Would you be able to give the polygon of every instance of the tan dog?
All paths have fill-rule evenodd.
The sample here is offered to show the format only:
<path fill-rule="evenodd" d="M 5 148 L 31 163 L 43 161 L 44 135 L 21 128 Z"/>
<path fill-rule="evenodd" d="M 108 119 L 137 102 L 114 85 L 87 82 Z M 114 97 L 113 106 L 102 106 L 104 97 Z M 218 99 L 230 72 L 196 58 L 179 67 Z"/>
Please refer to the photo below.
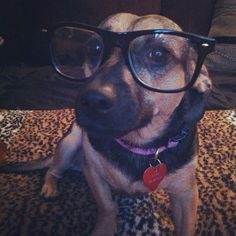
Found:
<path fill-rule="evenodd" d="M 193 235 L 195 226 L 198 194 L 195 178 L 195 171 L 197 155 L 194 148 L 195 134 L 195 123 L 203 114 L 204 95 L 208 93 L 211 85 L 205 68 L 201 70 L 199 77 L 190 91 L 172 94 L 164 93 L 156 93 L 142 87 L 135 82 L 131 73 L 119 48 L 114 47 L 105 62 L 97 72 L 93 75 L 93 79 L 89 84 L 82 86 L 76 107 L 77 111 L 77 121 L 80 126 L 75 123 L 67 136 L 62 140 L 57 149 L 57 154 L 52 166 L 46 176 L 42 192 L 47 197 L 57 195 L 57 180 L 73 162 L 79 149 L 83 149 L 84 157 L 83 170 L 98 205 L 98 220 L 92 235 L 113 235 L 116 231 L 116 207 L 112 200 L 110 187 L 131 193 L 150 191 L 141 178 L 139 173 L 132 173 L 140 169 L 137 167 L 133 169 L 125 165 L 137 165 L 136 153 L 129 154 L 133 146 L 143 147 L 160 143 L 168 137 L 172 137 L 185 122 L 191 131 L 184 139 L 188 139 L 187 145 L 180 145 L 184 154 L 183 161 L 177 160 L 180 164 L 175 164 L 172 170 L 168 168 L 170 173 L 166 175 L 157 187 L 157 190 L 161 188 L 169 192 L 172 206 L 177 235 Z M 151 29 L 168 29 L 180 31 L 179 27 L 171 21 L 163 17 L 153 15 L 141 17 L 130 14 L 117 14 L 107 19 L 101 24 L 100 28 L 116 32 L 121 32 Z M 185 75 L 183 68 L 177 63 L 162 74 L 165 79 L 163 83 L 184 83 Z M 180 48 L 184 46 L 180 39 L 174 46 L 174 50 L 181 52 Z M 121 136 L 122 136 L 119 148 L 114 139 Z M 187 70 L 193 70 L 190 61 Z M 144 72 L 144 76 L 150 77 L 150 73 Z M 125 155 L 122 160 L 118 160 L 121 155 Z M 147 167 L 143 167 L 140 172 L 144 172 Z M 112 157 L 112 152 L 116 152 L 115 157 Z M 136 114 L 130 116 L 126 113 Z"/>
<path fill-rule="evenodd" d="M 70 39 L 76 36 L 78 41 L 85 35 L 93 35 L 80 46 L 87 49 L 82 51 L 88 54 L 92 51 L 90 60 L 79 57 L 81 71 L 68 66 L 64 66 L 61 54 L 54 49 L 56 69 L 65 76 L 73 79 L 83 77 L 89 77 L 88 82 L 81 85 L 76 104 L 76 122 L 72 125 L 71 129 L 58 145 L 55 158 L 45 178 L 42 193 L 45 197 L 53 197 L 58 193 L 57 186 L 57 181 L 63 174 L 66 169 L 76 166 L 78 162 L 83 162 L 83 171 L 96 200 L 98 208 L 97 223 L 91 235 L 96 236 L 107 236 L 114 235 L 116 231 L 116 208 L 111 195 L 111 187 L 119 191 L 124 191 L 129 193 L 146 192 L 163 189 L 169 193 L 173 212 L 176 234 L 186 236 L 194 234 L 198 199 L 198 194 L 195 176 L 195 172 L 197 156 L 196 139 L 196 123 L 203 116 L 205 99 L 211 87 L 206 69 L 200 65 L 196 55 L 202 51 L 198 47 L 205 48 L 210 45 L 210 41 L 202 43 L 194 36 L 168 33 L 148 32 L 136 33 L 142 30 L 159 29 L 166 29 L 180 32 L 181 30 L 177 25 L 167 18 L 155 15 L 151 15 L 140 17 L 131 14 L 121 13 L 108 18 L 98 27 L 102 30 L 90 27 L 84 30 L 78 25 L 70 26 Z M 56 31 L 54 41 L 55 45 L 65 39 L 65 25 L 60 30 Z M 100 60 L 99 67 L 95 60 Z M 97 59 L 101 54 L 103 59 Z M 122 32 L 132 32 L 127 34 Z"/>

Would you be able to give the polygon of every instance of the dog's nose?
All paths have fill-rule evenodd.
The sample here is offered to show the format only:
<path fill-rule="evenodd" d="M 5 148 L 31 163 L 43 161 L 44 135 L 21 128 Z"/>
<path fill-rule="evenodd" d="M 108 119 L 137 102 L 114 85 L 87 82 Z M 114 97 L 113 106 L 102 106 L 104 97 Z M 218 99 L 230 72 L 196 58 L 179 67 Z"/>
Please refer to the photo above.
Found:
<path fill-rule="evenodd" d="M 114 103 L 114 96 L 111 94 L 99 91 L 88 91 L 82 95 L 80 99 L 82 100 L 80 102 L 84 109 L 89 110 L 92 112 L 104 114 L 104 113 L 108 113 L 112 108 Z"/>

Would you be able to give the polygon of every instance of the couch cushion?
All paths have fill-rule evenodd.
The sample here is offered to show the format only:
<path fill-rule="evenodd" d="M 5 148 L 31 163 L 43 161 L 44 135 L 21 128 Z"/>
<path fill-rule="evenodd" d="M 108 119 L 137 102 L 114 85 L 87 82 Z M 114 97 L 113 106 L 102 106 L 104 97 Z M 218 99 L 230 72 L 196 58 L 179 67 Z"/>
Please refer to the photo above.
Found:
<path fill-rule="evenodd" d="M 212 21 L 212 25 L 210 29 L 209 35 L 210 37 L 227 36 L 231 36 L 236 37 L 236 0 L 218 0 L 216 3 L 214 14 Z M 236 72 L 236 44 L 221 43 L 216 45 L 215 51 L 208 56 L 206 60 L 206 64 L 209 70 L 213 71 L 226 72 Z"/>
<path fill-rule="evenodd" d="M 236 36 L 236 1 L 234 0 L 217 0 L 214 11 L 214 14 L 212 20 L 212 24 L 210 29 L 209 36 Z"/>

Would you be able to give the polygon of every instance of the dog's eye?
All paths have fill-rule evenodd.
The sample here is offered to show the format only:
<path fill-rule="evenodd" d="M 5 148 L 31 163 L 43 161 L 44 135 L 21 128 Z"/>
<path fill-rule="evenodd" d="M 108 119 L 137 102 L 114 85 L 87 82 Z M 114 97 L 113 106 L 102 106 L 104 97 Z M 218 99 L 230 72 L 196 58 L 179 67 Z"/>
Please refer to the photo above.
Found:
<path fill-rule="evenodd" d="M 87 54 L 88 52 L 89 56 L 94 57 L 100 56 L 100 55 L 102 51 L 102 45 L 98 43 L 100 42 L 93 41 L 94 42 L 89 42 L 89 44 L 87 46 Z"/>
<path fill-rule="evenodd" d="M 67 64 L 69 62 L 73 59 L 73 55 L 71 54 L 64 54 L 57 56 L 60 58 L 60 62 L 63 64 Z"/>
<path fill-rule="evenodd" d="M 171 60 L 171 55 L 169 51 L 167 49 L 163 48 L 155 48 L 148 52 L 148 58 L 149 62 L 155 63 L 163 66 L 169 63 L 170 58 Z"/>

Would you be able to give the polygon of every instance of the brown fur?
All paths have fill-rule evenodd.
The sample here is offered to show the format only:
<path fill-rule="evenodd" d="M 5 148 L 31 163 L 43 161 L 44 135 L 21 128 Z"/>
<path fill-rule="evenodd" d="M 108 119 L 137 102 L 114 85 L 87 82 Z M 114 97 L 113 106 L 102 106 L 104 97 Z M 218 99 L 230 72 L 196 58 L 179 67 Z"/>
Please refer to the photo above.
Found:
<path fill-rule="evenodd" d="M 148 192 L 148 190 L 141 181 L 133 181 L 122 172 L 93 148 L 89 141 L 87 131 L 74 124 L 70 132 L 60 143 L 57 149 L 57 154 L 55 159 L 45 178 L 45 182 L 42 189 L 42 194 L 46 197 L 54 196 L 58 193 L 57 188 L 57 181 L 66 169 L 74 165 L 74 161 L 79 157 L 76 153 L 82 148 L 84 157 L 83 170 L 87 180 L 96 200 L 98 207 L 98 219 L 91 236 L 112 236 L 116 231 L 116 207 L 112 200 L 110 186 L 118 190 L 125 191 L 129 193 L 144 192 Z M 177 235 L 189 236 L 194 234 L 198 194 L 195 177 L 196 155 L 190 162 L 180 169 L 166 176 L 157 189 L 165 189 L 170 195 Z M 143 88 L 144 105 L 152 107 L 152 118 L 148 125 L 139 129 L 131 131 L 123 136 L 123 139 L 131 142 L 137 145 L 148 143 L 163 134 L 170 121 L 171 116 L 176 108 L 184 97 L 184 93 L 168 94 L 155 93 Z M 131 14 L 118 14 L 108 18 L 99 27 L 106 29 L 119 32 L 158 28 L 164 28 L 180 30 L 178 26 L 168 19 L 160 16 L 151 15 L 143 17 L 139 17 Z M 137 83 L 131 78 L 132 76 L 127 67 L 124 66 L 124 62 L 120 62 L 119 49 L 113 52 L 113 57 L 106 62 L 103 66 L 104 70 L 117 63 L 122 63 L 122 80 L 131 88 L 131 92 L 135 94 Z M 198 92 L 203 93 L 207 92 L 211 86 L 205 67 L 202 71 L 194 87 Z M 178 76 L 180 83 L 184 78 L 183 74 L 178 66 L 164 75 L 166 81 L 173 76 Z M 106 87 L 108 93 L 113 93 L 112 87 Z"/>

